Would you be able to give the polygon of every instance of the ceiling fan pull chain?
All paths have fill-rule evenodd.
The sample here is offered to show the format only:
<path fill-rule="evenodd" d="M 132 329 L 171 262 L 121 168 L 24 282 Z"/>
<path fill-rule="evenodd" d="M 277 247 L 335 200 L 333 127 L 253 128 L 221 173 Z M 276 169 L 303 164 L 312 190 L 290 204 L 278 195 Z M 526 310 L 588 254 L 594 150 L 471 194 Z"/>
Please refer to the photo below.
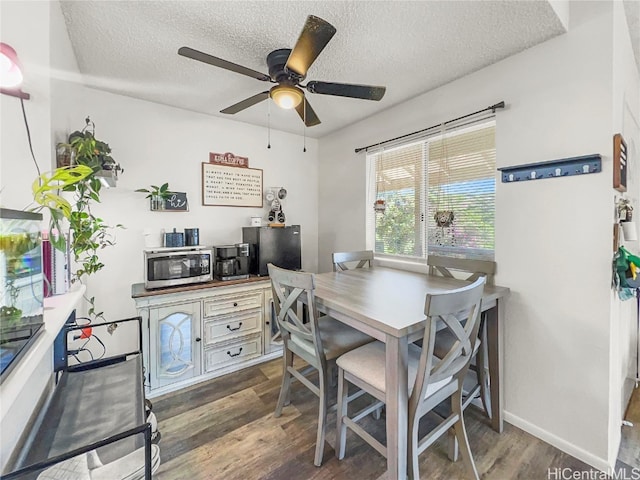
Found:
<path fill-rule="evenodd" d="M 268 107 L 268 144 L 267 148 L 269 149 L 271 148 L 270 139 L 270 107 L 271 101 L 268 99 L 267 103 Z"/>
<path fill-rule="evenodd" d="M 306 99 L 303 99 L 303 149 L 303 153 L 306 153 L 306 108 L 307 102 L 306 104 Z"/>

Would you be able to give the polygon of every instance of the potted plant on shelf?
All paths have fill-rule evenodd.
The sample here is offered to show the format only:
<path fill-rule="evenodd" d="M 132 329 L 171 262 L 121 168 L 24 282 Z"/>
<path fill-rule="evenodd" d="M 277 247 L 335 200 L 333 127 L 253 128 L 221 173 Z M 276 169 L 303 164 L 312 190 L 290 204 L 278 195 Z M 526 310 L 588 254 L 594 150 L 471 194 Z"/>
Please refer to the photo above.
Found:
<path fill-rule="evenodd" d="M 101 190 L 105 182 L 103 172 L 108 171 L 113 173 L 113 178 L 117 178 L 117 172 L 123 170 L 110 155 L 111 150 L 108 144 L 95 138 L 95 126 L 87 116 L 85 129 L 69 134 L 69 143 L 58 145 L 68 149 L 74 165 L 57 167 L 53 172 L 45 172 L 37 178 L 32 187 L 34 200 L 39 205 L 31 211 L 48 211 L 50 215 L 50 230 L 60 232 L 70 231 L 68 248 L 76 263 L 76 269 L 72 273 L 72 281 L 82 281 L 85 277 L 96 273 L 104 267 L 99 257 L 99 251 L 116 243 L 113 234 L 113 228 L 124 228 L 120 224 L 113 226 L 108 225 L 103 219 L 93 214 L 91 209 L 94 202 L 99 203 Z M 67 247 L 64 235 L 51 235 L 50 240 L 55 248 L 63 250 Z M 102 312 L 95 312 L 95 297 L 86 298 L 90 305 L 88 313 L 95 318 L 102 318 Z M 67 192 L 66 198 L 58 192 Z"/>
<path fill-rule="evenodd" d="M 155 211 L 164 210 L 165 201 L 171 197 L 172 192 L 169 191 L 169 187 L 168 183 L 165 183 L 159 187 L 152 184 L 150 189 L 143 188 L 135 190 L 135 192 L 143 193 L 147 193 L 146 198 L 150 198 L 150 210 Z"/>
<path fill-rule="evenodd" d="M 91 121 L 90 117 L 86 117 L 85 122 L 85 126 L 82 130 L 72 132 L 68 137 L 68 143 L 58 143 L 58 166 L 86 165 L 92 168 L 98 178 L 104 178 L 102 181 L 110 186 L 114 186 L 117 181 L 118 172 L 123 173 L 124 171 L 120 165 L 115 161 L 111 155 L 111 148 L 107 143 L 95 138 L 95 124 Z"/>

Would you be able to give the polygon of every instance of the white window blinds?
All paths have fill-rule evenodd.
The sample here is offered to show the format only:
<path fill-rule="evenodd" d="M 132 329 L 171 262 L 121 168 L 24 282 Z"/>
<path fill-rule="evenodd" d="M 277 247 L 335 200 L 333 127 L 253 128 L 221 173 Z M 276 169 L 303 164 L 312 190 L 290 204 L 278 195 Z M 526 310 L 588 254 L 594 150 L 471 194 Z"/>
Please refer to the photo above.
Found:
<path fill-rule="evenodd" d="M 481 124 L 433 135 L 427 138 L 397 146 L 391 149 L 367 155 L 370 175 L 368 217 L 369 242 L 378 254 L 424 257 L 429 253 L 474 258 L 493 258 L 494 243 L 495 193 L 495 122 L 485 122 Z M 384 213 L 374 211 L 373 204 L 383 200 L 385 208 Z M 433 219 L 437 214 L 440 223 Z"/>

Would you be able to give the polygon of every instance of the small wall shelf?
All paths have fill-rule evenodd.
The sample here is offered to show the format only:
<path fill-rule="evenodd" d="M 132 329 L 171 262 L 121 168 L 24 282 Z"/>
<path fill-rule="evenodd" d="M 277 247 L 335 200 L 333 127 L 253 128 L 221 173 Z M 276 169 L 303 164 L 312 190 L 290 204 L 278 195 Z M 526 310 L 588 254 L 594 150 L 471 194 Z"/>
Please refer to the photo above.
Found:
<path fill-rule="evenodd" d="M 582 156 L 508 167 L 497 168 L 501 173 L 503 183 L 510 183 L 514 182 L 532 180 L 588 174 L 601 172 L 602 169 L 600 153 Z"/>

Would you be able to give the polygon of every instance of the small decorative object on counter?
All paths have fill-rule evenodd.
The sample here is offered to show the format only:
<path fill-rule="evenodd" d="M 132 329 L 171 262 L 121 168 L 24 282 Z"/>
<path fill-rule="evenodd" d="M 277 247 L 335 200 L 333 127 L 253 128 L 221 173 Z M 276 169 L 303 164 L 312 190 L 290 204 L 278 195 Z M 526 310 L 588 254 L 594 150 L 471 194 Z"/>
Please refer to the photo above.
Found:
<path fill-rule="evenodd" d="M 270 226 L 279 226 L 285 223 L 286 218 L 282 208 L 282 202 L 287 196 L 287 190 L 283 187 L 270 187 L 270 189 L 266 191 L 265 198 L 269 204 L 270 210 L 267 217 L 270 224 Z"/>
<path fill-rule="evenodd" d="M 386 203 L 384 199 L 377 199 L 374 203 L 374 210 L 376 213 L 380 213 L 384 214 L 386 210 Z"/>
<path fill-rule="evenodd" d="M 165 247 L 184 247 L 184 234 L 181 232 L 177 232 L 175 227 L 172 232 L 165 233 Z"/>
<path fill-rule="evenodd" d="M 185 244 L 187 246 L 198 246 L 199 244 L 199 229 L 197 228 L 188 228 L 184 230 Z"/>
<path fill-rule="evenodd" d="M 152 229 L 145 228 L 142 233 L 144 238 L 144 242 L 145 248 L 155 248 L 162 247 L 164 242 L 164 232 L 156 231 L 150 230 Z"/>

